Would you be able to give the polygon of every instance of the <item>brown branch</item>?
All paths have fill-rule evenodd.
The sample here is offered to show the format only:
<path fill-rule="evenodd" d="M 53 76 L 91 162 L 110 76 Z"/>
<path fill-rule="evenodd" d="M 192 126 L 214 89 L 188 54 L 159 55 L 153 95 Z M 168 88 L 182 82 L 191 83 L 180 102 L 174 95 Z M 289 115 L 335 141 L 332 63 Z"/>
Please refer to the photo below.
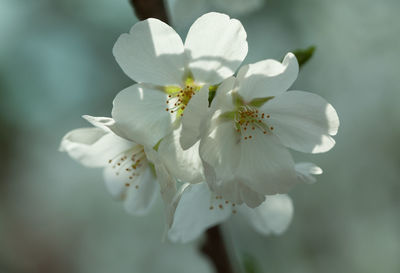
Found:
<path fill-rule="evenodd" d="M 131 4 L 134 9 L 135 13 L 139 20 L 144 20 L 148 18 L 156 18 L 167 23 L 168 23 L 168 17 L 166 9 L 163 0 L 129 0 Z"/>
<path fill-rule="evenodd" d="M 215 266 L 216 272 L 221 273 L 234 273 L 234 272 L 230 263 L 228 255 L 223 239 L 220 228 L 219 226 L 215 226 L 210 228 L 206 232 L 206 239 L 201 249 L 202 253 L 206 255 L 212 262 Z"/>

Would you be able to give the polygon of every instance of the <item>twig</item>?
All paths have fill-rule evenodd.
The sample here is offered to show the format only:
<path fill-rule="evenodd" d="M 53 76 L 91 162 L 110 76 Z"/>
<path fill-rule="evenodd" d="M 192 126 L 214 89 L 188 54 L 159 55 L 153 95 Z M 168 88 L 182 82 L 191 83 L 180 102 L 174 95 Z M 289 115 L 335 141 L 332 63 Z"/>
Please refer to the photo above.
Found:
<path fill-rule="evenodd" d="M 206 231 L 206 240 L 201 248 L 202 253 L 204 253 L 212 262 L 216 268 L 216 272 L 221 273 L 234 273 L 234 272 L 230 263 L 228 255 L 223 239 L 219 225 L 214 227 L 210 228 Z"/>
<path fill-rule="evenodd" d="M 168 17 L 166 9 L 163 0 L 129 0 L 134 9 L 135 13 L 139 20 L 144 20 L 148 18 L 156 18 L 168 23 Z"/>

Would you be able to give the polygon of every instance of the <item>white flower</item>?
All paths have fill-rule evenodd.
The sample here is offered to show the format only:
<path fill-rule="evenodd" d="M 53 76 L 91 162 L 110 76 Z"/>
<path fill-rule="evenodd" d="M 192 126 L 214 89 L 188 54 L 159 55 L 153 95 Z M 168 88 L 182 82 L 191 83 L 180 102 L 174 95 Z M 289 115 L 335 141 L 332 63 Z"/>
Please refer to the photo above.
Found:
<path fill-rule="evenodd" d="M 104 168 L 104 177 L 107 188 L 113 197 L 119 200 L 123 200 L 126 211 L 132 214 L 140 215 L 146 213 L 154 202 L 158 189 L 158 185 L 155 176 L 144 151 L 143 146 L 121 138 L 113 133 L 109 128 L 114 126 L 114 121 L 109 118 L 99 118 L 88 116 L 83 117 L 95 126 L 91 128 L 82 128 L 74 130 L 66 134 L 62 140 L 60 150 L 66 152 L 73 158 L 85 166 L 90 167 L 97 167 Z"/>
<path fill-rule="evenodd" d="M 334 146 L 335 142 L 331 136 L 337 133 L 339 122 L 337 114 L 333 107 L 318 95 L 301 91 L 286 91 L 294 82 L 298 74 L 298 64 L 294 54 L 288 53 L 282 63 L 272 60 L 266 60 L 245 66 L 240 69 L 236 79 L 232 77 L 224 81 L 220 86 L 209 110 L 205 107 L 205 99 L 200 96 L 192 102 L 198 107 L 193 107 L 197 111 L 187 112 L 183 120 L 183 128 L 181 142 L 183 148 L 191 147 L 201 135 L 200 150 L 200 155 L 203 161 L 207 181 L 211 189 L 228 200 L 238 203 L 244 202 L 251 207 L 259 205 L 263 200 L 262 196 L 280 193 L 286 193 L 297 181 L 293 159 L 287 148 L 303 152 L 316 153 L 326 152 Z M 203 125 L 199 126 L 194 120 L 200 118 L 204 119 Z"/>
<path fill-rule="evenodd" d="M 184 44 L 178 34 L 168 25 L 156 19 L 148 19 L 134 25 L 129 34 L 124 34 L 120 36 L 115 45 L 113 51 L 116 60 L 127 75 L 139 83 L 127 88 L 119 93 L 114 100 L 112 115 L 118 126 L 122 137 L 133 140 L 151 148 L 156 144 L 174 128 L 179 127 L 180 119 L 184 112 L 191 107 L 190 101 L 205 84 L 212 85 L 218 84 L 232 75 L 239 66 L 247 54 L 246 32 L 238 20 L 230 19 L 227 15 L 216 13 L 208 13 L 196 20 L 190 29 Z"/>
<path fill-rule="evenodd" d="M 242 218 L 244 222 L 248 223 L 258 232 L 264 235 L 274 234 L 278 235 L 284 232 L 288 227 L 292 218 L 293 212 L 293 207 L 291 199 L 288 195 L 282 194 L 267 196 L 265 201 L 256 208 L 251 208 L 244 204 L 239 204 L 233 203 L 211 192 L 206 183 L 200 183 L 198 184 L 185 184 L 180 191 L 176 198 L 172 214 L 173 220 L 168 232 L 168 236 L 171 241 L 184 243 L 196 239 L 208 228 L 217 224 L 223 223 L 233 216 Z M 303 166 L 308 165 L 314 170 L 321 169 L 312 163 L 300 163 L 295 165 L 300 167 L 297 173 L 297 177 L 307 177 L 309 183 L 316 179 L 311 175 L 316 172 L 310 172 Z"/>

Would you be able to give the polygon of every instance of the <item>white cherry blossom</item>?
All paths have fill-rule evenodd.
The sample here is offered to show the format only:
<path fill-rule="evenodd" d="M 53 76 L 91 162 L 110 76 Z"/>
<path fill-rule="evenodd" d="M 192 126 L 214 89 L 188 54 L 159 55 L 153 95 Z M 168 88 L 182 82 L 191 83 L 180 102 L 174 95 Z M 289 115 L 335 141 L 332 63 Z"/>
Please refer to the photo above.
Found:
<path fill-rule="evenodd" d="M 339 120 L 335 109 L 321 97 L 315 94 L 301 91 L 287 91 L 297 77 L 299 68 L 296 58 L 292 53 L 288 53 L 282 63 L 274 60 L 266 60 L 244 66 L 239 70 L 237 78 L 232 77 L 224 81 L 219 87 L 210 109 L 207 108 L 207 102 L 205 97 L 200 96 L 192 101 L 195 111 L 188 111 L 183 119 L 183 128 L 181 142 L 183 148 L 189 148 L 200 139 L 200 155 L 203 161 L 207 181 L 212 190 L 226 199 L 238 203 L 244 202 L 251 207 L 259 205 L 263 200 L 262 196 L 280 193 L 286 193 L 297 182 L 294 162 L 288 148 L 303 152 L 316 153 L 326 152 L 334 146 L 335 142 L 331 136 L 336 135 L 339 124 Z M 203 119 L 203 122 L 193 122 L 197 119 Z"/>
<path fill-rule="evenodd" d="M 237 69 L 247 54 L 246 32 L 240 22 L 223 14 L 213 12 L 203 15 L 194 22 L 189 31 L 184 44 L 176 32 L 168 25 L 156 19 L 148 19 L 135 24 L 128 34 L 124 34 L 119 37 L 113 49 L 114 55 L 118 63 L 126 74 L 138 83 L 120 92 L 115 98 L 112 115 L 120 129 L 120 135 L 125 138 L 130 139 L 149 147 L 156 145 L 160 140 L 174 129 L 179 127 L 180 120 L 187 108 L 190 108 L 190 101 L 204 85 L 215 85 L 234 74 Z"/>
<path fill-rule="evenodd" d="M 104 177 L 107 189 L 115 199 L 123 201 L 126 211 L 132 214 L 138 215 L 145 214 L 149 209 L 157 196 L 158 186 L 154 172 L 151 167 L 145 152 L 143 146 L 124 139 L 114 134 L 109 128 L 114 125 L 114 121 L 109 118 L 100 118 L 88 116 L 83 117 L 95 126 L 90 128 L 82 128 L 74 130 L 66 134 L 62 140 L 60 147 L 60 151 L 67 152 L 71 157 L 87 167 L 103 168 Z"/>
<path fill-rule="evenodd" d="M 188 184 L 183 185 L 175 200 L 172 213 L 173 220 L 168 231 L 168 236 L 171 241 L 184 243 L 196 239 L 209 227 L 225 222 L 229 223 L 229 217 L 239 217 L 251 226 L 258 232 L 264 235 L 268 235 L 273 234 L 278 235 L 283 233 L 288 227 L 291 221 L 293 213 L 293 205 L 289 196 L 285 194 L 279 194 L 266 196 L 265 200 L 259 206 L 252 208 L 244 204 L 238 204 L 230 201 L 210 191 L 206 182 L 196 184 Z M 308 182 L 315 182 L 313 175 L 317 169 L 322 170 L 312 163 L 300 163 L 296 165 L 297 178 L 303 180 L 306 176 Z M 308 168 L 303 166 L 310 166 Z"/>

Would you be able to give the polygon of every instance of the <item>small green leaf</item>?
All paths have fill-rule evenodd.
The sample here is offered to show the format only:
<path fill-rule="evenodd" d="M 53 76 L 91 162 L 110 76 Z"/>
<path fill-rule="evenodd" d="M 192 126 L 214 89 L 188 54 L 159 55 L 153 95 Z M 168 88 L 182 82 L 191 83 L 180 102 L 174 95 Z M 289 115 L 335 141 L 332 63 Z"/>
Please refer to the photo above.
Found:
<path fill-rule="evenodd" d="M 249 105 L 252 106 L 257 107 L 257 108 L 262 106 L 263 105 L 268 101 L 274 98 L 274 96 L 270 96 L 268 97 L 260 98 L 256 98 L 250 101 Z"/>
<path fill-rule="evenodd" d="M 243 255 L 243 264 L 245 272 L 246 273 L 259 273 L 261 272 L 260 267 L 258 263 L 254 257 L 248 254 L 244 254 L 246 255 Z"/>
<path fill-rule="evenodd" d="M 315 46 L 311 46 L 305 49 L 297 49 L 291 52 L 296 56 L 300 67 L 302 66 L 310 60 L 314 53 L 316 49 L 316 47 Z"/>

